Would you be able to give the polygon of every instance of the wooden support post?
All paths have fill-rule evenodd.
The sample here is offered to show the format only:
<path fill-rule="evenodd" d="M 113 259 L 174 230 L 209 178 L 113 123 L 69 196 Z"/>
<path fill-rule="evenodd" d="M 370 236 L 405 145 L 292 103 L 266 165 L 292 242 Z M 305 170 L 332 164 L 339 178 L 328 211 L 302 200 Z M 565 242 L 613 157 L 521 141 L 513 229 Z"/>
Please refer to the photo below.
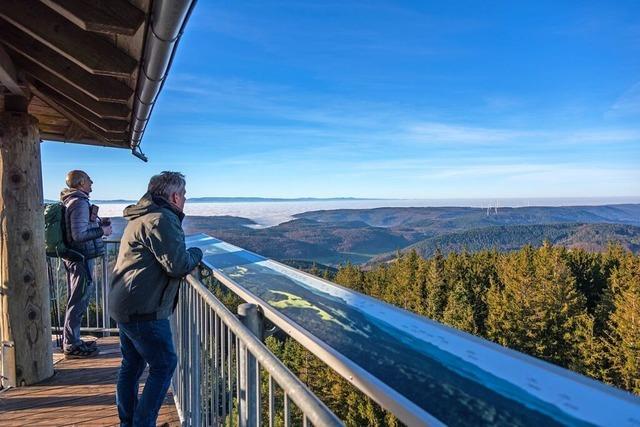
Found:
<path fill-rule="evenodd" d="M 53 375 L 49 293 L 44 246 L 44 231 L 43 198 L 39 132 L 36 119 L 25 112 L 0 112 L 0 333 L 5 354 L 3 358 L 5 377 L 3 383 L 18 386 L 34 384 Z"/>

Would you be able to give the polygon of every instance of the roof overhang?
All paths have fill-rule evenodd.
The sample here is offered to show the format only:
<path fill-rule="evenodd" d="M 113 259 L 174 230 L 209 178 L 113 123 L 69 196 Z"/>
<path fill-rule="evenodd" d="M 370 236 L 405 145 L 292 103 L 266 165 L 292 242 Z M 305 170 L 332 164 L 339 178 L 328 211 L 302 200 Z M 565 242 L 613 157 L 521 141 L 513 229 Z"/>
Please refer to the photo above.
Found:
<path fill-rule="evenodd" d="M 41 139 L 132 149 L 136 153 L 157 96 L 162 87 L 183 29 L 196 0 L 1 0 L 0 5 L 0 93 L 6 98 L 18 96 L 26 99 L 26 110 L 38 119 Z"/>

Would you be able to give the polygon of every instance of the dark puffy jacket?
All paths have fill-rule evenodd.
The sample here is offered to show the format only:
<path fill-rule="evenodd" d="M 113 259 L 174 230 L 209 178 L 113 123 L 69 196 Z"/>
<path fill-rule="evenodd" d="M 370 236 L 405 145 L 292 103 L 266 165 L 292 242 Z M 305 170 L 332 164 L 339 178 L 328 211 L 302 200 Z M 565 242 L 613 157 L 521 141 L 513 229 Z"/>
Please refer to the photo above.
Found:
<path fill-rule="evenodd" d="M 127 207 L 124 211 L 124 216 L 128 221 L 121 240 L 119 252 L 110 287 L 109 296 L 110 316 L 118 322 L 123 322 L 164 319 L 170 316 L 174 308 L 181 279 L 196 267 L 202 258 L 202 251 L 197 248 L 186 248 L 184 235 L 181 223 L 184 215 L 164 199 L 146 194 L 137 204 Z"/>
<path fill-rule="evenodd" d="M 81 190 L 65 188 L 60 195 L 60 199 L 65 207 L 65 217 L 66 239 L 70 248 L 80 253 L 87 259 L 96 257 L 104 254 L 104 243 L 101 238 L 104 233 L 98 222 L 90 220 L 90 204 L 88 195 Z"/>

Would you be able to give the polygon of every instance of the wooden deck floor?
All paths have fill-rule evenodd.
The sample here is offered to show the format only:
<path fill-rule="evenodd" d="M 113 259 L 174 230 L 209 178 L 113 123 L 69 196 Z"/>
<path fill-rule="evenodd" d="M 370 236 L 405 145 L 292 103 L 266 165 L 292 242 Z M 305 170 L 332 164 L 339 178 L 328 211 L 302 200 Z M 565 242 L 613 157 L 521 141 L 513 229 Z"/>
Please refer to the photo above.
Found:
<path fill-rule="evenodd" d="M 119 424 L 115 402 L 115 384 L 117 372 L 121 359 L 117 336 L 98 339 L 100 354 L 96 358 L 84 359 L 64 360 L 59 353 L 54 354 L 55 368 L 55 376 L 37 385 L 13 389 L 0 393 L 0 425 L 4 427 L 29 425 L 30 426 L 115 426 Z M 179 417 L 173 401 L 173 397 L 169 394 L 162 407 L 158 419 L 158 425 L 165 423 L 171 426 L 180 426 Z"/>

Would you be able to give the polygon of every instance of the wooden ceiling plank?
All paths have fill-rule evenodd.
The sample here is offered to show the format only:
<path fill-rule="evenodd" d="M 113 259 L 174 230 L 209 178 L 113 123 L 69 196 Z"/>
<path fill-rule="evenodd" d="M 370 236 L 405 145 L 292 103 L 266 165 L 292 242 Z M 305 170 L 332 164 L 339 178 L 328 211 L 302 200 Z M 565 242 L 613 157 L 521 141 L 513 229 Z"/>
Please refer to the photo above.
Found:
<path fill-rule="evenodd" d="M 97 141 L 96 145 L 107 145 L 121 148 L 127 146 L 125 143 L 127 141 L 126 134 L 109 132 L 106 132 L 95 125 L 57 103 L 57 99 L 50 97 L 49 94 L 42 92 L 36 85 L 32 84 L 30 86 L 32 92 L 61 114 L 87 131 L 89 135 L 93 135 L 96 137 Z"/>
<path fill-rule="evenodd" d="M 42 140 L 63 142 L 66 143 L 73 143 L 78 144 L 98 146 L 116 148 L 130 148 L 124 142 L 120 143 L 114 142 L 109 143 L 104 141 L 98 140 L 92 137 L 90 133 L 87 133 L 76 139 L 71 139 L 68 135 L 42 132 L 41 132 L 40 136 Z"/>
<path fill-rule="evenodd" d="M 8 89 L 12 94 L 24 97 L 26 97 L 25 93 L 19 85 L 15 66 L 11 58 L 4 49 L 0 45 L 0 83 Z"/>
<path fill-rule="evenodd" d="M 82 91 L 97 101 L 127 103 L 133 94 L 133 90 L 129 86 L 113 77 L 107 76 L 94 75 L 65 58 L 59 55 L 53 50 L 36 40 L 21 33 L 18 29 L 0 19 L 0 43 L 4 43 L 11 51 L 19 54 L 31 60 L 56 76 Z"/>
<path fill-rule="evenodd" d="M 54 116 L 50 115 L 35 113 L 29 108 L 29 113 L 35 116 L 38 120 L 40 125 L 59 126 L 69 126 L 69 120 L 63 117 L 58 115 Z"/>
<path fill-rule="evenodd" d="M 41 133 L 42 132 L 60 134 L 64 135 L 67 131 L 69 125 L 53 125 L 40 122 L 38 126 Z"/>
<path fill-rule="evenodd" d="M 101 102 L 90 97 L 83 92 L 31 61 L 21 56 L 16 56 L 16 64 L 25 72 L 51 88 L 56 90 L 68 98 L 101 118 L 128 119 L 130 111 L 125 104 Z"/>
<path fill-rule="evenodd" d="M 51 133 L 40 130 L 40 137 L 42 140 L 55 141 L 63 142 L 67 142 L 67 140 L 63 134 Z"/>
<path fill-rule="evenodd" d="M 53 116 L 58 115 L 57 111 L 49 106 L 43 101 L 38 99 L 39 102 L 33 102 L 38 97 L 33 96 L 29 105 L 29 112 L 33 112 L 33 114 L 39 114 Z"/>
<path fill-rule="evenodd" d="M 83 29 L 89 31 L 99 32 L 113 34 L 121 34 L 130 36 L 134 35 L 143 23 L 146 15 L 126 0 L 40 0 L 40 1 Z"/>
<path fill-rule="evenodd" d="M 48 107 L 43 107 L 30 103 L 29 105 L 29 109 L 28 111 L 32 114 L 36 115 L 51 116 L 55 116 L 59 114 L 55 109 Z"/>
<path fill-rule="evenodd" d="M 70 126 L 69 126 L 65 135 L 69 140 L 80 140 L 83 136 L 86 133 L 84 129 L 79 126 L 75 123 L 72 122 Z"/>
<path fill-rule="evenodd" d="M 62 95 L 55 89 L 36 81 L 31 81 L 32 85 L 36 87 L 41 93 L 45 93 L 48 97 L 50 99 L 54 100 L 56 104 L 77 115 L 87 121 L 93 124 L 105 132 L 125 133 L 129 124 L 128 121 L 112 119 L 102 119 L 86 109 L 71 101 Z"/>
<path fill-rule="evenodd" d="M 0 5 L 0 16 L 26 33 L 90 72 L 94 74 L 128 77 L 134 72 L 138 62 L 119 49 L 107 39 L 100 35 L 85 31 L 71 23 L 60 15 L 37 0 L 1 0 Z"/>

